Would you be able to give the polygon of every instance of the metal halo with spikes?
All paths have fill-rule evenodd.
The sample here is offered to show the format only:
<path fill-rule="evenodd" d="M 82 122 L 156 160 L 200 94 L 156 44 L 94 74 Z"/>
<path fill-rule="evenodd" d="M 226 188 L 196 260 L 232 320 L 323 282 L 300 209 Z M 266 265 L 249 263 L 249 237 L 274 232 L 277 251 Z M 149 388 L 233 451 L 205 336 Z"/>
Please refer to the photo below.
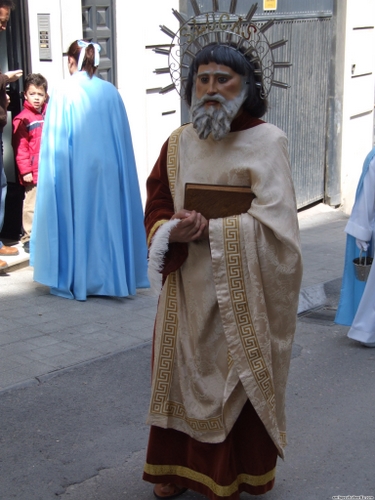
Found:
<path fill-rule="evenodd" d="M 182 96 L 187 78 L 188 70 L 196 55 L 201 49 L 210 43 L 217 43 L 241 49 L 254 65 L 258 68 L 255 72 L 261 78 L 261 97 L 265 99 L 269 95 L 272 86 L 284 88 L 289 88 L 288 84 L 274 79 L 274 69 L 292 66 L 290 62 L 278 62 L 274 60 L 273 50 L 286 44 L 287 40 L 282 39 L 271 44 L 264 33 L 274 24 L 274 20 L 270 19 L 263 24 L 255 23 L 252 19 L 258 7 L 257 3 L 253 4 L 245 16 L 236 15 L 237 0 L 231 0 L 229 12 L 219 12 L 219 0 L 212 0 L 212 12 L 201 12 L 196 0 L 189 0 L 195 15 L 188 20 L 178 10 L 172 9 L 173 14 L 181 24 L 176 33 L 164 25 L 160 27 L 161 31 L 171 38 L 169 49 L 154 49 L 158 54 L 168 55 L 168 67 L 157 68 L 154 72 L 160 74 L 166 73 L 168 69 L 173 83 L 159 91 L 163 94 L 175 89 Z"/>

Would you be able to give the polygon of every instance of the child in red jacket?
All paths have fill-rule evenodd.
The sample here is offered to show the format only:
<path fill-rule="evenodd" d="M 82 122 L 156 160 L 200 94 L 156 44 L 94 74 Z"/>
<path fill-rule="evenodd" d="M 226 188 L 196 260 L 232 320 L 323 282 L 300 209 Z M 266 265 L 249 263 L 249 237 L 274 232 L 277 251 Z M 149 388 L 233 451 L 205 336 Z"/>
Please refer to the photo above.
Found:
<path fill-rule="evenodd" d="M 30 74 L 25 78 L 24 89 L 24 98 L 25 96 L 24 109 L 13 120 L 13 147 L 18 170 L 20 183 L 25 187 L 25 196 L 23 206 L 23 227 L 24 233 L 21 239 L 26 252 L 29 252 L 29 244 L 35 207 L 38 172 L 39 156 L 43 124 L 47 105 L 46 101 L 48 96 L 47 92 L 48 86 L 46 78 L 40 74 Z"/>

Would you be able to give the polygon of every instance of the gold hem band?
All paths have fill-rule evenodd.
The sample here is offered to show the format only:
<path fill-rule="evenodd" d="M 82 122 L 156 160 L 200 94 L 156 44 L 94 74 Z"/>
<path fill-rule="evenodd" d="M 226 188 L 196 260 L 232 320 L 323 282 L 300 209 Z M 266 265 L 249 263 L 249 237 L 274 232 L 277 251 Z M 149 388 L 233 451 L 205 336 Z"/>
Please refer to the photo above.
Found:
<path fill-rule="evenodd" d="M 197 472 L 186 467 L 175 465 L 153 465 L 146 463 L 144 469 L 145 473 L 154 476 L 167 476 L 174 475 L 195 481 L 202 484 L 210 489 L 216 495 L 224 497 L 228 497 L 238 490 L 238 486 L 241 484 L 245 484 L 256 487 L 257 486 L 264 486 L 274 479 L 276 474 L 276 468 L 273 469 L 265 474 L 257 476 L 246 474 L 239 474 L 236 479 L 232 484 L 225 486 L 217 484 L 213 479 L 206 475 Z"/>

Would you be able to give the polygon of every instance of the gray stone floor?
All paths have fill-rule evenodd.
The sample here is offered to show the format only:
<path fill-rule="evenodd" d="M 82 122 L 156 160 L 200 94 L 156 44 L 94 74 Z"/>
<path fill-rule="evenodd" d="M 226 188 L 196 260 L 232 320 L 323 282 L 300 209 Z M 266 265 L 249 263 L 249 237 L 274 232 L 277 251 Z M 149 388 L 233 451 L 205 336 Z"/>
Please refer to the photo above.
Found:
<path fill-rule="evenodd" d="M 0 274 L 0 392 L 18 386 L 30 384 L 38 384 L 39 380 L 64 369 L 146 343 L 151 342 L 157 299 L 149 290 L 138 290 L 137 296 L 123 299 L 102 297 L 90 298 L 85 302 L 64 299 L 50 295 L 48 288 L 33 281 L 32 267 L 27 266 L 28 256 L 20 249 L 20 256 L 6 258 L 10 267 L 8 271 Z M 344 228 L 348 217 L 339 210 L 334 210 L 322 204 L 299 214 L 304 270 L 299 312 L 318 306 L 326 301 L 324 283 L 340 278 L 342 273 L 345 245 Z"/>
<path fill-rule="evenodd" d="M 346 235 L 344 229 L 349 217 L 339 210 L 334 210 L 325 205 L 321 204 L 313 208 L 299 214 L 299 220 L 302 248 L 304 263 L 304 271 L 302 283 L 302 288 L 308 287 L 332 280 L 341 277 L 343 269 L 345 250 Z"/>
<path fill-rule="evenodd" d="M 100 297 L 81 302 L 59 298 L 49 294 L 49 288 L 34 282 L 32 278 L 32 267 L 28 267 L 0 276 L 0 391 L 20 383 L 37 383 L 36 378 L 73 365 L 127 349 L 151 341 L 156 304 L 156 298 L 147 290 L 139 290 L 136 297 L 120 299 Z"/>

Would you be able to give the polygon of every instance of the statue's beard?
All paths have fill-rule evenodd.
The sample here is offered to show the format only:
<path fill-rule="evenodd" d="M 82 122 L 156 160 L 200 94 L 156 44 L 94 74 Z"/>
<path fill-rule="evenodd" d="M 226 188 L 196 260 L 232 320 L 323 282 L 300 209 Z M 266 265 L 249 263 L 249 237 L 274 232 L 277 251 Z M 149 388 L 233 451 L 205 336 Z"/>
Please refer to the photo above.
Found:
<path fill-rule="evenodd" d="M 200 139 L 206 139 L 211 132 L 214 140 L 218 141 L 224 138 L 230 131 L 231 123 L 237 114 L 246 98 L 247 90 L 245 87 L 238 96 L 231 100 L 227 100 L 219 94 L 212 96 L 205 95 L 201 99 L 197 99 L 195 95 L 195 88 L 193 88 L 191 110 L 191 114 L 193 125 Z M 216 101 L 221 104 L 219 107 L 213 106 L 204 107 L 207 101 Z"/>

